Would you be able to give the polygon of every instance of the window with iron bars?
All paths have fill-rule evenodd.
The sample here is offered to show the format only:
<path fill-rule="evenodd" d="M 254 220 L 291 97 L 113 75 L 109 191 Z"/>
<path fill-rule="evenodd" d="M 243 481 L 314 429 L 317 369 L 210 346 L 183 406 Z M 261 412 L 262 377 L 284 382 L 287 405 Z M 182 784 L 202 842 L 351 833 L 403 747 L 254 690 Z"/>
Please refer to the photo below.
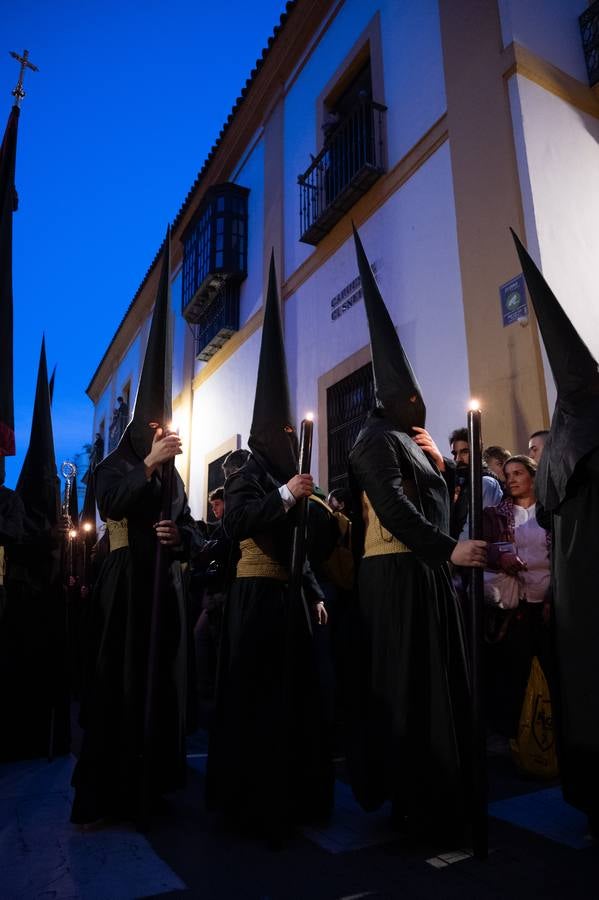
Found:
<path fill-rule="evenodd" d="M 374 383 L 372 366 L 369 362 L 327 389 L 328 470 L 328 483 L 329 491 L 338 488 L 348 487 L 348 457 L 368 413 L 375 405 Z"/>

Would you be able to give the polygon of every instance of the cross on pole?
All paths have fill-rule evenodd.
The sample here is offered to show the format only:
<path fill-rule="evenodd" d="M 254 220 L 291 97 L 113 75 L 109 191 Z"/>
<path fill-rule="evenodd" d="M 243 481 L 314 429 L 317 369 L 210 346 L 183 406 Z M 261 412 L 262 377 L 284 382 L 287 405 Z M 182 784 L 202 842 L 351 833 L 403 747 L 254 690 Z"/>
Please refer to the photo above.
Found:
<path fill-rule="evenodd" d="M 22 100 L 25 96 L 25 92 L 23 88 L 23 82 L 26 69 L 28 68 L 34 71 L 39 71 L 38 67 L 33 64 L 29 61 L 29 51 L 25 49 L 22 56 L 13 51 L 9 51 L 11 56 L 20 63 L 20 67 L 19 78 L 17 84 L 11 93 L 15 98 L 15 105 L 20 106 Z"/>

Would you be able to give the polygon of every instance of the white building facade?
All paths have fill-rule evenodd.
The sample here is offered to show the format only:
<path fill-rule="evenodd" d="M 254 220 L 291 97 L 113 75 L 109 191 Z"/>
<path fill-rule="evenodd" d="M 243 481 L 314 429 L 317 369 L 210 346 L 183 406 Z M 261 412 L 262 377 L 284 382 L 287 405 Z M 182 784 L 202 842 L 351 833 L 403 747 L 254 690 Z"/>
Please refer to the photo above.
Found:
<path fill-rule="evenodd" d="M 172 235 L 174 343 L 173 405 L 186 452 L 178 461 L 195 516 L 206 516 L 207 490 L 220 482 L 219 461 L 228 450 L 246 445 L 252 413 L 268 262 L 274 248 L 283 312 L 290 387 L 297 420 L 309 409 L 317 413 L 312 473 L 325 490 L 342 483 L 346 454 L 372 397 L 366 317 L 360 292 L 350 223 L 355 221 L 393 319 L 419 379 L 428 408 L 427 426 L 445 453 L 449 431 L 464 424 L 468 399 L 475 395 L 484 409 L 484 442 L 523 452 L 530 432 L 548 426 L 554 391 L 532 313 L 505 325 L 499 289 L 520 274 L 508 226 L 520 234 L 592 352 L 599 358 L 599 307 L 595 291 L 599 233 L 595 225 L 599 199 L 599 98 L 589 85 L 578 18 L 589 6 L 580 0 L 295 0 L 288 9 L 181 209 Z M 106 434 L 117 396 L 134 399 L 160 265 L 160 250 L 87 388 L 95 407 L 94 430 Z"/>

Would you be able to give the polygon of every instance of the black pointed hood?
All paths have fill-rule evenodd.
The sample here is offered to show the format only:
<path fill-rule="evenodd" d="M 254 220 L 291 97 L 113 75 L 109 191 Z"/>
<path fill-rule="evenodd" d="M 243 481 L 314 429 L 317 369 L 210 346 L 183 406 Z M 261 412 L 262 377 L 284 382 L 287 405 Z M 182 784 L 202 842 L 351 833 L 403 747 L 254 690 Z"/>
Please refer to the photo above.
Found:
<path fill-rule="evenodd" d="M 539 270 L 513 230 L 511 230 L 556 385 L 557 399 L 550 430 L 536 476 L 536 496 L 546 509 L 553 510 L 561 503 L 566 494 L 568 483 L 578 462 L 599 445 L 599 371 L 597 363 L 582 340 Z"/>
<path fill-rule="evenodd" d="M 156 423 L 161 426 L 169 424 L 172 418 L 172 334 L 170 308 L 170 225 L 165 238 L 161 272 L 143 364 L 131 420 L 127 426 L 114 453 L 128 455 L 130 449 L 139 460 L 143 460 L 151 449 L 154 433 L 150 423 Z"/>
<path fill-rule="evenodd" d="M 353 230 L 358 264 L 369 329 L 376 398 L 379 406 L 383 409 L 386 417 L 397 424 L 410 435 L 412 426 L 425 427 L 426 409 L 420 387 L 402 345 L 380 292 L 364 250 L 358 233 L 354 226 Z"/>
<path fill-rule="evenodd" d="M 46 341 L 42 341 L 29 445 L 16 486 L 16 491 L 22 499 L 28 517 L 38 534 L 44 533 L 57 523 L 59 515 L 59 484 L 57 476 L 52 427 L 45 346 Z"/>
<path fill-rule="evenodd" d="M 248 444 L 253 454 L 270 474 L 281 483 L 288 481 L 298 470 L 298 450 L 297 437 L 293 429 L 281 316 L 273 252 L 271 256 L 268 286 L 265 306 L 253 417 Z"/>
<path fill-rule="evenodd" d="M 50 404 L 52 408 L 55 383 L 55 380 L 57 365 L 55 364 L 51 375 L 49 381 L 49 392 Z"/>

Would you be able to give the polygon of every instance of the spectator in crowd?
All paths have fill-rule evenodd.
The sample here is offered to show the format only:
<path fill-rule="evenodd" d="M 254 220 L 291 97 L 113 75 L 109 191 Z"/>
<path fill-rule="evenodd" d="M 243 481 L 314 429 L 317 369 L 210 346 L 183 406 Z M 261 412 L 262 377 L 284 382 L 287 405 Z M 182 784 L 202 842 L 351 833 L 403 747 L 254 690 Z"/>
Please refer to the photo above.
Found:
<path fill-rule="evenodd" d="M 449 437 L 451 453 L 456 465 L 455 487 L 450 522 L 450 533 L 453 538 L 459 541 L 468 539 L 469 535 L 468 505 L 469 491 L 470 448 L 467 428 L 463 427 L 454 430 Z M 497 505 L 502 500 L 503 492 L 496 478 L 483 474 L 483 508 Z"/>
<path fill-rule="evenodd" d="M 502 487 L 505 486 L 505 480 L 504 466 L 506 462 L 512 455 L 509 450 L 499 446 L 493 445 L 486 448 L 483 453 L 483 462 L 489 472 L 501 483 Z"/>
<path fill-rule="evenodd" d="M 538 465 L 541 458 L 549 431 L 547 430 L 540 430 L 535 432 L 530 436 L 528 444 L 529 455 Z"/>
<path fill-rule="evenodd" d="M 209 503 L 214 517 L 218 522 L 222 519 L 224 511 L 224 487 L 219 487 L 211 492 L 209 496 Z"/>
<path fill-rule="evenodd" d="M 489 706 L 494 729 L 508 737 L 515 737 L 533 656 L 537 656 L 547 678 L 551 681 L 553 673 L 551 658 L 548 623 L 550 616 L 550 541 L 548 532 L 537 523 L 535 489 L 536 463 L 527 456 L 518 455 L 508 458 L 504 468 L 509 495 L 497 505 L 484 510 L 485 539 L 489 541 L 488 564 L 485 573 L 485 593 L 489 602 L 500 609 L 493 635 L 494 644 L 490 653 L 491 674 Z"/>

